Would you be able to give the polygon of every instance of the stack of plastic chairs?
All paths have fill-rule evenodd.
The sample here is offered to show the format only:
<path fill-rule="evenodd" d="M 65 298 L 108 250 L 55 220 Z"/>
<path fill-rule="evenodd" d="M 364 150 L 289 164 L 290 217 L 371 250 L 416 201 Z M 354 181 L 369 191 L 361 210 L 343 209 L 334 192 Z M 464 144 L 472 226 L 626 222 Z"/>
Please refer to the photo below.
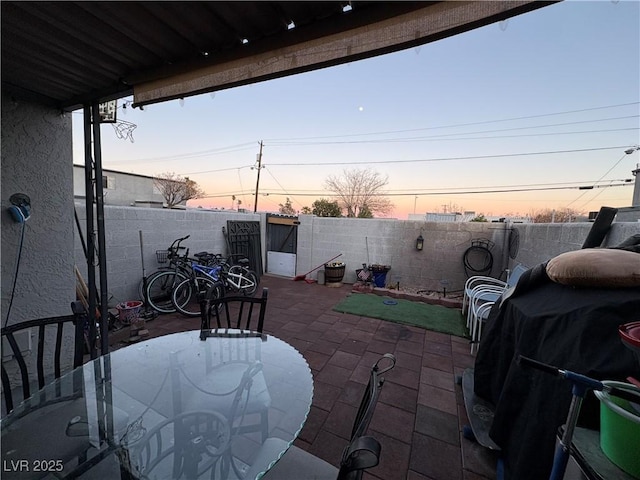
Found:
<path fill-rule="evenodd" d="M 471 334 L 471 353 L 475 352 L 473 347 L 479 343 L 481 334 L 481 322 L 486 321 L 490 310 L 493 305 L 502 295 L 506 291 L 515 286 L 523 273 L 530 268 L 518 263 L 512 270 L 507 272 L 507 280 L 503 281 L 492 277 L 484 276 L 472 276 L 465 282 L 462 311 L 467 311 L 467 327 Z"/>

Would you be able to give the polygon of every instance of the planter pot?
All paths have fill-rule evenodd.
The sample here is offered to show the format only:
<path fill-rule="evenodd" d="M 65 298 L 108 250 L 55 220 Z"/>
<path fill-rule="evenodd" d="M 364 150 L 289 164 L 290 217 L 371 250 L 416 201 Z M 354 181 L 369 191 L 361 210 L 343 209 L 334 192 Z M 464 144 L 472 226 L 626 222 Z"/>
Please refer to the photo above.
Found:
<path fill-rule="evenodd" d="M 386 286 L 386 276 L 391 267 L 386 265 L 373 264 L 369 268 L 373 276 L 373 281 L 376 287 L 383 288 Z"/>
<path fill-rule="evenodd" d="M 380 288 L 384 288 L 386 284 L 386 279 L 387 273 L 386 271 L 383 271 L 379 272 L 373 272 L 373 279 L 375 286 Z"/>
<path fill-rule="evenodd" d="M 342 282 L 344 276 L 346 265 L 336 266 L 331 266 L 326 263 L 324 267 L 325 275 L 325 283 L 337 283 Z"/>

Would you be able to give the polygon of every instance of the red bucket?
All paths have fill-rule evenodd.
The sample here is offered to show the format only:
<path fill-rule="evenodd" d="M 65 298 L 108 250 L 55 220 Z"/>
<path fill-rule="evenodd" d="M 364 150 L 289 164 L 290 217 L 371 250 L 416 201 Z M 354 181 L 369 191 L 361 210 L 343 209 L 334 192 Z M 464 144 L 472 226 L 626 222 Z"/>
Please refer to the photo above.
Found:
<path fill-rule="evenodd" d="M 122 324 L 129 325 L 133 321 L 139 318 L 140 310 L 144 302 L 138 301 L 127 301 L 125 302 L 119 303 L 116 307 L 118 311 L 119 319 Z"/>

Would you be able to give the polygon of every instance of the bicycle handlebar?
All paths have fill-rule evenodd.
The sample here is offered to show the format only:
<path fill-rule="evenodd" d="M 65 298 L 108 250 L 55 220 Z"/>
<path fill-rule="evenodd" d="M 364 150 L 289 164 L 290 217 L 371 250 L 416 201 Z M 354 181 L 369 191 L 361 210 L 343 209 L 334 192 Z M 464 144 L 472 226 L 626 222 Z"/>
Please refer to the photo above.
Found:
<path fill-rule="evenodd" d="M 180 243 L 185 240 L 191 237 L 188 234 L 187 236 L 180 238 L 177 239 L 173 241 L 168 250 L 172 251 L 175 247 L 176 250 L 180 249 L 184 249 L 187 247 L 180 247 Z"/>

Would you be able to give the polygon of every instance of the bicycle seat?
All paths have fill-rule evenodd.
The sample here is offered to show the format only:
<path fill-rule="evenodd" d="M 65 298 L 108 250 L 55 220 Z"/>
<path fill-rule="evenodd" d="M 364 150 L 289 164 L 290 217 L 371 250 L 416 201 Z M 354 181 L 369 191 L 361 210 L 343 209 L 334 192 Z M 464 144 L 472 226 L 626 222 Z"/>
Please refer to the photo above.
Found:
<path fill-rule="evenodd" d="M 245 265 L 249 264 L 249 259 L 247 258 L 239 258 L 236 263 Z"/>

